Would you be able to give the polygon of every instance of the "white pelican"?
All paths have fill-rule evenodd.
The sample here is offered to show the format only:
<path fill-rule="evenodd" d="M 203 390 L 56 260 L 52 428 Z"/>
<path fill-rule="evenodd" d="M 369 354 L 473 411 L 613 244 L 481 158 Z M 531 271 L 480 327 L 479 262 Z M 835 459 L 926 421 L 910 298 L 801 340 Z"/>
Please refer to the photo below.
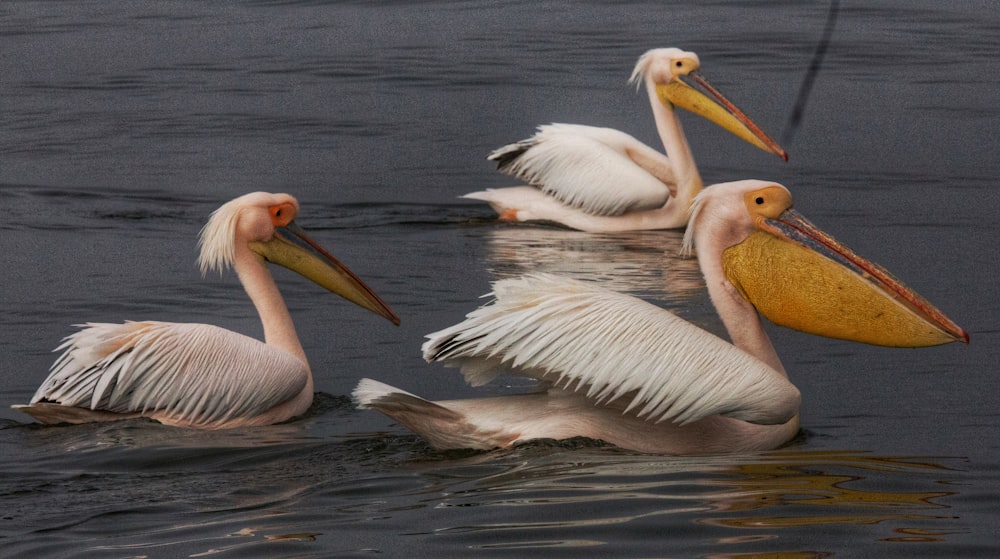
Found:
<path fill-rule="evenodd" d="M 202 272 L 234 268 L 263 322 L 265 342 L 211 325 L 161 322 L 127 322 L 123 324 L 89 324 L 66 338 L 58 350 L 64 350 L 28 405 L 13 406 L 44 423 L 78 423 L 145 417 L 173 426 L 212 429 L 279 423 L 303 414 L 313 400 L 313 377 L 289 313 L 265 262 L 269 262 L 289 268 L 329 290 L 398 324 L 400 319 L 358 277 L 314 241 L 294 221 L 299 209 L 298 201 L 290 195 L 258 192 L 239 197 L 218 208 L 201 231 L 199 264 Z"/>
<path fill-rule="evenodd" d="M 542 381 L 540 393 L 433 402 L 369 379 L 363 379 L 353 393 L 358 406 L 382 411 L 439 448 L 496 448 L 536 439 L 593 438 L 641 452 L 669 454 L 722 453 L 776 448 L 791 439 L 799 429 L 799 392 L 789 380 L 760 321 L 758 312 L 778 324 L 818 335 L 890 346 L 927 346 L 968 340 L 968 334 L 882 268 L 853 253 L 791 210 L 791 195 L 782 185 L 754 180 L 708 186 L 695 200 L 684 246 L 695 246 L 710 297 L 732 340 L 732 345 L 651 304 L 586 283 L 545 274 L 495 282 L 493 303 L 470 313 L 462 323 L 429 335 L 423 349 L 425 359 L 460 367 L 468 383 L 482 385 L 505 370 Z"/>
<path fill-rule="evenodd" d="M 582 231 L 597 232 L 681 228 L 687 224 L 689 205 L 704 185 L 673 107 L 684 108 L 713 122 L 753 145 L 787 160 L 787 154 L 731 102 L 708 84 L 698 71 L 700 63 L 696 54 L 673 48 L 651 50 L 640 56 L 629 82 L 645 84 L 658 132 L 665 148 L 666 156 L 623 132 L 607 128 L 565 124 L 542 125 L 532 138 L 494 150 L 487 158 L 497 161 L 499 170 L 525 181 L 530 185 L 474 192 L 462 197 L 489 202 L 503 221 L 549 221 Z M 718 104 L 683 81 L 682 77 L 689 78 L 716 99 Z"/>

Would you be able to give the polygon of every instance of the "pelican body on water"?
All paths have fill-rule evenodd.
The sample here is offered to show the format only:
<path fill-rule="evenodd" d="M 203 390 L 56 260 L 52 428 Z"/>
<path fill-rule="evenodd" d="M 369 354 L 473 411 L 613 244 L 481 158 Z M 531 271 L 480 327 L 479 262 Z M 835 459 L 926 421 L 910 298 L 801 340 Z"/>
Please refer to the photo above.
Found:
<path fill-rule="evenodd" d="M 307 235 L 295 222 L 300 205 L 291 195 L 256 192 L 235 199 L 218 208 L 201 231 L 199 264 L 203 273 L 233 267 L 263 322 L 265 342 L 212 325 L 145 321 L 118 324 L 90 323 L 65 339 L 59 350 L 64 350 L 28 405 L 12 406 L 44 423 L 79 423 L 145 417 L 173 426 L 213 429 L 280 423 L 303 414 L 312 403 L 314 390 L 311 370 L 286 305 L 265 263 L 269 262 L 291 269 L 327 289 L 397 324 L 400 319 L 363 281 Z"/>
<path fill-rule="evenodd" d="M 468 383 L 479 386 L 505 371 L 539 380 L 541 390 L 529 394 L 433 402 L 371 379 L 363 379 L 353 393 L 358 406 L 383 412 L 440 449 L 505 447 L 530 440 L 587 437 L 645 453 L 696 454 L 774 449 L 791 439 L 799 430 L 800 393 L 790 381 L 761 323 L 760 314 L 779 325 L 822 336 L 888 346 L 919 347 L 969 340 L 966 332 L 883 268 L 855 254 L 793 210 L 791 194 L 781 185 L 756 179 L 708 186 L 694 201 L 684 247 L 694 249 L 712 301 L 733 343 L 729 343 L 649 303 L 584 282 L 540 273 L 494 283 L 493 302 L 470 313 L 462 323 L 431 334 L 422 349 L 426 360 L 459 367 Z"/>
<path fill-rule="evenodd" d="M 527 185 L 473 192 L 462 197 L 488 202 L 497 212 L 501 220 L 554 222 L 578 230 L 596 232 L 683 228 L 687 223 L 690 204 L 704 186 L 674 107 L 680 107 L 706 119 L 759 148 L 787 160 L 785 151 L 736 106 L 708 83 L 700 73 L 700 62 L 697 54 L 674 48 L 649 50 L 639 58 L 629 81 L 646 87 L 657 130 L 665 149 L 665 155 L 629 135 L 614 129 L 570 124 L 543 125 L 531 138 L 496 149 L 488 158 L 497 162 L 499 170 L 525 181 Z M 704 89 L 709 96 L 686 84 L 685 77 Z"/>

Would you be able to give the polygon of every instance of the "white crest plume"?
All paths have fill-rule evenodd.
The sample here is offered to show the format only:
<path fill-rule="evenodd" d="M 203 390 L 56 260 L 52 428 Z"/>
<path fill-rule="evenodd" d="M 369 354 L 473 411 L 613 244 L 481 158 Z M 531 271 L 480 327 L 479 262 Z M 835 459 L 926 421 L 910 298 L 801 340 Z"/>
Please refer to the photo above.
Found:
<path fill-rule="evenodd" d="M 218 270 L 220 275 L 227 269 L 231 267 L 235 256 L 235 247 L 233 241 L 239 214 L 239 205 L 234 202 L 240 201 L 240 197 L 221 206 L 212 213 L 208 222 L 201 228 L 198 244 L 200 251 L 198 259 L 198 265 L 203 276 L 213 270 Z"/>
<path fill-rule="evenodd" d="M 687 257 L 692 257 L 695 253 L 694 226 L 698 219 L 704 207 L 708 196 L 704 195 L 708 190 L 706 189 L 699 193 L 693 200 L 689 209 L 688 227 L 686 227 L 682 242 L 681 255 Z"/>

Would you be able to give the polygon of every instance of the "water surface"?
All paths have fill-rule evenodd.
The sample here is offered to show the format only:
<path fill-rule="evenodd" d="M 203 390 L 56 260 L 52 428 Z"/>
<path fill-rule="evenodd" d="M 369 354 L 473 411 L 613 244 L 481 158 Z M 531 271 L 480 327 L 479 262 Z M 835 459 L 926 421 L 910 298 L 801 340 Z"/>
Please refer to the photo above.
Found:
<path fill-rule="evenodd" d="M 707 77 L 780 138 L 828 15 L 824 3 L 524 3 L 128 2 L 13 2 L 0 5 L 0 112 L 1 266 L 0 405 L 0 555 L 46 557 L 612 556 L 617 557 L 995 557 L 1000 551 L 996 528 L 1000 461 L 997 366 L 999 161 L 1000 11 L 992 2 L 842 4 L 834 34 L 785 164 L 690 118 L 681 117 L 705 181 L 769 178 L 790 186 L 799 210 L 860 253 L 888 267 L 971 332 L 972 345 L 909 350 L 867 347 L 770 328 L 775 344 L 803 397 L 803 434 L 784 449 L 749 455 L 685 458 L 636 455 L 590 441 L 533 444 L 497 452 L 437 452 L 377 413 L 355 410 L 347 397 L 359 377 L 373 377 L 435 399 L 526 390 L 517 380 L 473 390 L 452 370 L 424 364 L 418 352 L 425 334 L 455 322 L 478 305 L 494 279 L 540 270 L 594 280 L 655 302 L 714 332 L 722 332 L 693 260 L 679 258 L 680 232 L 590 235 L 553 228 L 499 226 L 488 209 L 456 198 L 465 191 L 513 184 L 484 159 L 490 149 L 528 136 L 538 123 L 569 122 L 616 127 L 658 145 L 645 97 L 626 84 L 636 57 L 650 47 L 679 46 L 699 53 Z M 196 232 L 221 202 L 252 190 L 290 191 L 303 203 L 299 222 L 373 286 L 403 318 L 399 328 L 326 294 L 291 273 L 276 272 L 316 376 L 317 401 L 306 417 L 282 426 L 221 432 L 190 432 L 143 422 L 43 428 L 8 407 L 29 400 L 54 357 L 51 351 L 80 322 L 143 319 L 209 322 L 259 337 L 260 326 L 233 275 L 201 277 L 194 265 Z"/>

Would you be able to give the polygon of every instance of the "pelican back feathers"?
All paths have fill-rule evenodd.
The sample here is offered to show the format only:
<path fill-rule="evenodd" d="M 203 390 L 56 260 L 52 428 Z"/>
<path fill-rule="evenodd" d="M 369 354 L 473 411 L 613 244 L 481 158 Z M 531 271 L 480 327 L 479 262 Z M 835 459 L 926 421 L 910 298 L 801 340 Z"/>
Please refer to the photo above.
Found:
<path fill-rule="evenodd" d="M 157 322 L 127 322 L 123 324 L 92 323 L 68 337 L 58 349 L 64 351 L 32 399 L 32 403 L 52 403 L 122 414 L 164 417 L 172 423 L 211 428 L 235 419 L 252 417 L 296 396 L 307 384 L 308 370 L 304 363 L 287 353 L 249 337 L 210 325 Z"/>
<path fill-rule="evenodd" d="M 785 423 L 797 413 L 800 393 L 786 378 L 757 359 L 722 340 L 649 303 L 586 283 L 545 274 L 536 274 L 494 283 L 495 302 L 470 313 L 464 322 L 430 335 L 423 347 L 424 359 L 460 367 L 469 384 L 485 384 L 503 370 L 547 381 L 566 390 L 583 392 L 597 405 L 626 401 L 625 411 L 652 422 L 671 421 L 683 425 L 716 414 L 761 424 Z"/>
<path fill-rule="evenodd" d="M 663 206 L 669 198 L 670 188 L 675 182 L 670 164 L 666 157 L 627 134 L 613 129 L 559 123 L 540 126 L 537 133 L 531 138 L 499 148 L 489 155 L 488 159 L 497 161 L 499 170 L 533 185 L 567 205 L 591 214 L 613 216 L 632 211 L 651 210 Z M 635 160 L 643 162 L 646 168 L 637 164 Z"/>

